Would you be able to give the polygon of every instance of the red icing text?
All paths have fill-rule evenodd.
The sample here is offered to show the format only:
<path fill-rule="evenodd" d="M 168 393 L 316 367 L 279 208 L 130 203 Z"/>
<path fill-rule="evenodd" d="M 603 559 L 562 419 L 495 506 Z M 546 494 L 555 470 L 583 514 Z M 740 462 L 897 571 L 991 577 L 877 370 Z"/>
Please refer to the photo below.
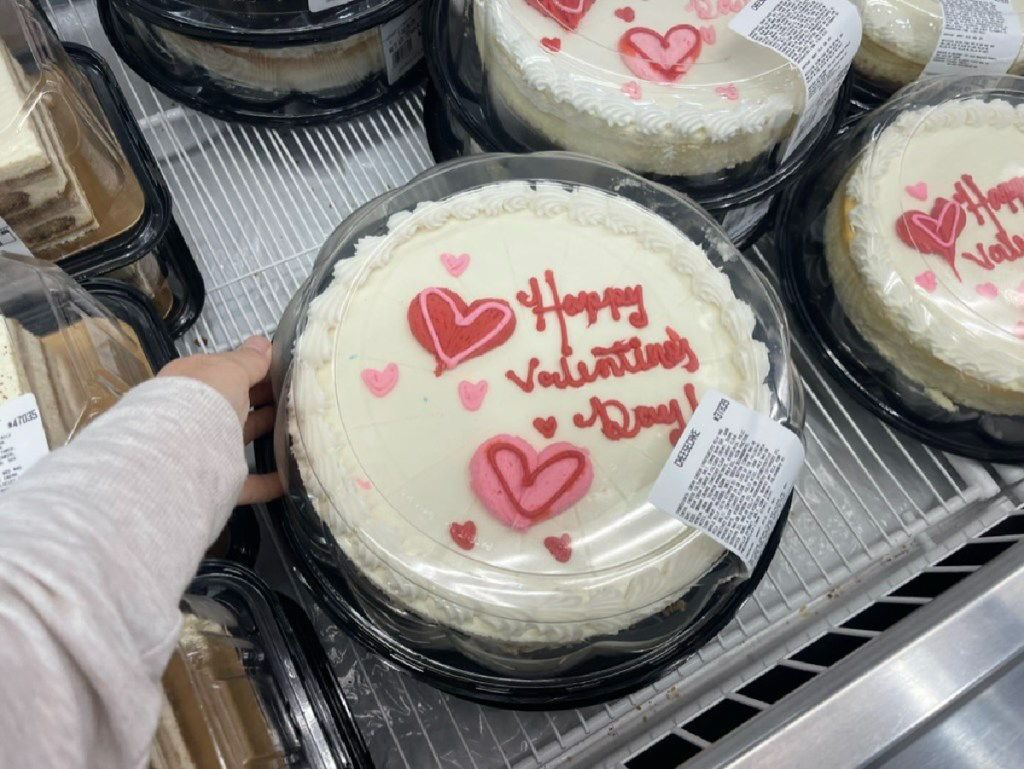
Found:
<path fill-rule="evenodd" d="M 573 418 L 574 425 L 580 428 L 587 428 L 599 424 L 603 435 L 611 441 L 635 438 L 641 430 L 660 425 L 673 426 L 669 436 L 669 442 L 672 446 L 678 441 L 686 427 L 687 422 L 678 399 L 672 399 L 667 403 L 654 406 L 639 405 L 629 408 L 618 400 L 592 397 L 589 403 L 591 411 L 588 417 L 578 412 Z M 692 383 L 686 383 L 683 388 L 690 414 L 697 408 L 697 397 Z"/>

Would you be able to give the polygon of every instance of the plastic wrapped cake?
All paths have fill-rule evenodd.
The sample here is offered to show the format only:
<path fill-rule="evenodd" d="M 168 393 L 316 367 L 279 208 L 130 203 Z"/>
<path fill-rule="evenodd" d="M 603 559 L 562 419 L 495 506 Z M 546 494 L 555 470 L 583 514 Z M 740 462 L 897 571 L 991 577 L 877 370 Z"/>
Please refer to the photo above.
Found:
<path fill-rule="evenodd" d="M 88 77 L 64 51 L 34 4 L 25 0 L 0 0 L 0 216 L 26 243 L 37 257 L 73 265 L 94 260 L 89 255 L 106 250 L 118 251 L 121 265 L 142 234 L 151 238 L 140 246 L 153 245 L 159 234 L 146 193 Z"/>
<path fill-rule="evenodd" d="M 948 450 L 991 458 L 1024 457 L 1024 294 L 1024 81 L 1016 77 L 935 78 L 910 87 L 830 152 L 827 169 L 795 196 L 784 222 L 783 245 L 794 279 L 791 294 L 828 349 L 830 359 L 840 361 L 846 380 L 885 417 Z"/>
<path fill-rule="evenodd" d="M 631 686 L 707 638 L 756 580 L 716 542 L 645 500 L 704 393 L 713 388 L 760 412 L 799 425 L 784 323 L 769 292 L 710 220 L 686 200 L 616 168 L 581 156 L 552 154 L 487 156 L 445 165 L 364 209 L 330 239 L 304 292 L 296 299 L 275 342 L 289 364 L 279 434 L 290 436 L 290 455 L 278 458 L 294 495 L 296 521 L 333 591 L 353 591 L 348 607 L 375 625 L 373 643 L 397 643 L 422 654 L 458 650 L 469 669 L 501 673 L 543 688 L 587 668 L 600 678 L 548 697 L 599 698 Z M 458 691 L 458 681 L 434 680 Z"/>
<path fill-rule="evenodd" d="M 854 68 L 884 94 L 918 79 L 933 59 L 944 29 L 943 5 L 939 0 L 856 0 L 863 21 L 863 34 L 861 46 L 854 60 Z M 1012 0 L 1003 4 L 1003 9 L 996 3 L 982 2 L 972 5 L 953 4 L 958 11 L 955 25 L 960 29 L 971 32 L 975 45 L 963 49 L 968 56 L 974 51 L 987 50 L 990 40 L 1006 56 L 1000 71 L 1020 74 L 1024 69 L 1024 38 L 1021 34 L 1021 24 L 1024 19 L 1024 0 Z M 990 33 L 1005 27 L 1006 31 L 1002 36 L 1011 39 L 998 41 Z M 1017 17 L 1003 22 L 997 17 L 1004 11 Z"/>
<path fill-rule="evenodd" d="M 354 2 L 303 2 L 208 0 L 197 2 L 154 2 L 150 0 L 105 0 L 100 5 L 101 18 L 108 35 L 123 58 L 146 79 L 176 100 L 220 117 L 263 122 L 298 123 L 349 116 L 377 106 L 416 83 L 422 75 L 421 6 L 412 0 L 358 0 Z"/>

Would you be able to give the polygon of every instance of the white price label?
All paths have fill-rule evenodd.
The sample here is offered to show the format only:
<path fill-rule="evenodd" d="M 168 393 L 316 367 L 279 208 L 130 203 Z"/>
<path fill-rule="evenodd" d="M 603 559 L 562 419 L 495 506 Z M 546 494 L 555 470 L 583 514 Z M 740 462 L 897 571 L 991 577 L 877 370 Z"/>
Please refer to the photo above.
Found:
<path fill-rule="evenodd" d="M 1005 74 L 1014 62 L 1022 46 L 1022 31 L 1020 18 L 1009 0 L 940 0 L 943 14 L 942 29 L 938 45 L 923 73 L 927 76 L 971 73 L 978 74 Z"/>
<path fill-rule="evenodd" d="M 796 66 L 800 72 L 805 85 L 805 107 L 783 149 L 783 158 L 788 157 L 800 143 L 833 109 L 835 99 L 861 41 L 862 27 L 859 13 L 849 0 L 752 0 L 730 22 L 730 28 L 746 38 L 775 50 Z"/>
<path fill-rule="evenodd" d="M 381 39 L 384 52 L 389 85 L 394 84 L 423 58 L 423 5 L 421 0 L 394 19 L 381 25 Z"/>
<path fill-rule="evenodd" d="M 794 485 L 804 461 L 804 448 L 799 438 L 780 424 L 714 391 L 709 391 L 704 396 L 648 496 L 650 503 L 700 531 L 739 556 L 748 571 L 753 570 L 763 551 Z"/>
<path fill-rule="evenodd" d="M 6 402 L 0 406 L 0 493 L 6 490 L 22 474 L 48 453 L 49 449 L 35 395 L 29 393 Z"/>
<path fill-rule="evenodd" d="M 22 240 L 18 236 L 13 229 L 8 226 L 2 217 L 0 217 L 0 253 L 5 253 L 29 257 L 33 255 Z"/>

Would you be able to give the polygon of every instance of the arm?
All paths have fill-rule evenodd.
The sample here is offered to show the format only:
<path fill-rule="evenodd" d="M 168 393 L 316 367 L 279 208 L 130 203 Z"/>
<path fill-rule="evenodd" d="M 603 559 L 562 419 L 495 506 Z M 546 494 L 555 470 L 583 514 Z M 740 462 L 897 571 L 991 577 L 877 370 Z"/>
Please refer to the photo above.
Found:
<path fill-rule="evenodd" d="M 225 356 L 201 356 L 174 364 L 160 377 L 137 388 L 66 447 L 43 459 L 0 498 L 0 766 L 131 767 L 145 763 L 161 704 L 160 679 L 179 632 L 178 603 L 203 554 L 223 526 L 246 480 L 242 423 L 249 412 L 249 386 L 263 377 L 270 362 L 266 341 Z M 223 359 L 241 355 L 244 361 L 227 372 L 232 382 L 224 386 Z"/>

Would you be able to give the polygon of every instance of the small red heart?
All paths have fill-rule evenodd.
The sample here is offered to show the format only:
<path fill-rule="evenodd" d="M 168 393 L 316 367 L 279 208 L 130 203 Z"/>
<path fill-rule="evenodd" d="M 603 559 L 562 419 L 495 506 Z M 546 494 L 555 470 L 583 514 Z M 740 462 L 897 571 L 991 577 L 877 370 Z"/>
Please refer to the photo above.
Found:
<path fill-rule="evenodd" d="M 571 539 L 569 533 L 564 533 L 559 537 L 547 537 L 544 541 L 544 545 L 555 559 L 561 563 L 567 563 L 571 558 L 572 554 Z"/>
<path fill-rule="evenodd" d="M 596 0 L 525 0 L 528 4 L 554 20 L 565 29 L 575 31 Z"/>
<path fill-rule="evenodd" d="M 635 19 L 635 11 L 631 7 L 627 6 L 614 11 L 614 15 L 627 23 L 632 23 Z"/>
<path fill-rule="evenodd" d="M 553 52 L 558 53 L 561 48 L 561 39 L 556 37 L 552 38 L 545 37 L 541 39 L 541 43 L 544 47 Z"/>
<path fill-rule="evenodd" d="M 477 528 L 474 521 L 470 520 L 462 524 L 454 521 L 450 526 L 449 532 L 452 539 L 460 548 L 467 551 L 473 549 L 477 532 Z"/>
<path fill-rule="evenodd" d="M 546 418 L 541 418 L 539 417 L 533 420 L 533 425 L 538 432 L 545 438 L 550 439 L 554 436 L 557 428 L 557 420 L 554 416 Z"/>

